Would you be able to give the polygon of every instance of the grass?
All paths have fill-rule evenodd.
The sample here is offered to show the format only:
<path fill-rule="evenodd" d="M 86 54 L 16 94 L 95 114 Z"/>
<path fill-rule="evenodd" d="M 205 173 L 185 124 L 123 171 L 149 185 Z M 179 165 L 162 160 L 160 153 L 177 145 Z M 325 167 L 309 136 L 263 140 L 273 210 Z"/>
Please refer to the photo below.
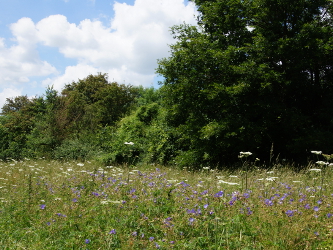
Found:
<path fill-rule="evenodd" d="M 0 249 L 156 249 L 310 249 L 329 249 L 333 244 L 333 207 L 332 169 L 328 168 L 318 172 L 309 170 L 313 165 L 298 173 L 282 167 L 268 171 L 249 166 L 247 173 L 240 171 L 233 172 L 212 170 L 207 168 L 197 172 L 156 166 L 124 167 L 101 166 L 96 163 L 87 162 L 83 163 L 76 162 L 38 161 L 26 160 L 22 161 L 0 162 Z"/>

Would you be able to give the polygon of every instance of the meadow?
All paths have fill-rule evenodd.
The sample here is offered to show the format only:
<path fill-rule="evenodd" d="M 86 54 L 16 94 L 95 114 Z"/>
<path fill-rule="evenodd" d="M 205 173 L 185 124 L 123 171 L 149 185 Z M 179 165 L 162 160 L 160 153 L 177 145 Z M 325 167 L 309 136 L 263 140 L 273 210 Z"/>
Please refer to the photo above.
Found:
<path fill-rule="evenodd" d="M 281 164 L 277 164 L 265 169 L 257 163 L 245 163 L 243 168 L 233 171 L 212 169 L 208 167 L 196 171 L 152 165 L 132 166 L 104 166 L 96 162 L 68 162 L 26 159 L 22 161 L 0 161 L 0 249 L 174 249 L 328 249 L 333 246 L 333 207 L 332 166 L 311 163 L 302 170 L 297 172 Z"/>

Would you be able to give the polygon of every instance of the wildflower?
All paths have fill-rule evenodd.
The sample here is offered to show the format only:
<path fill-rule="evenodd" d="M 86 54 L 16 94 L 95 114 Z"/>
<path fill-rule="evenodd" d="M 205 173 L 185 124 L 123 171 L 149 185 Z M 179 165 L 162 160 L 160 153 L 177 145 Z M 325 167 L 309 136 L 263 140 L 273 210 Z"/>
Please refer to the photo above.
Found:
<path fill-rule="evenodd" d="M 215 194 L 214 193 L 214 197 L 222 197 L 224 193 L 223 191 L 220 191 Z"/>
<path fill-rule="evenodd" d="M 206 203 L 203 207 L 206 209 L 209 205 L 207 204 Z"/>
<path fill-rule="evenodd" d="M 248 199 L 250 196 L 250 194 L 248 193 L 244 193 L 243 197 L 244 195 L 244 198 Z"/>
<path fill-rule="evenodd" d="M 308 204 L 305 204 L 304 207 L 306 209 L 310 209 L 312 207 Z"/>
<path fill-rule="evenodd" d="M 191 217 L 190 219 L 189 217 L 189 222 L 191 226 L 195 220 L 195 219 Z"/>
<path fill-rule="evenodd" d="M 133 231 L 131 235 L 136 237 L 137 236 L 137 232 L 135 230 L 134 233 Z"/>
<path fill-rule="evenodd" d="M 324 165 L 322 166 L 327 165 L 330 163 L 322 161 L 320 161 L 315 162 L 319 165 Z"/>
<path fill-rule="evenodd" d="M 91 241 L 89 239 L 85 239 L 85 244 L 89 244 Z"/>
<path fill-rule="evenodd" d="M 322 153 L 322 151 L 312 151 L 310 152 L 317 155 L 321 155 Z"/>
<path fill-rule="evenodd" d="M 40 204 L 40 209 L 45 209 L 46 207 L 45 203 L 44 205 L 43 203 L 41 206 Z"/>
<path fill-rule="evenodd" d="M 320 170 L 322 169 L 311 168 L 313 169 L 309 169 L 309 171 L 318 172 L 322 171 Z"/>
<path fill-rule="evenodd" d="M 160 245 L 159 244 L 155 242 L 155 245 L 157 249 L 160 249 Z"/>
<path fill-rule="evenodd" d="M 249 215 L 253 214 L 253 211 L 251 211 L 250 207 L 247 207 L 247 215 Z"/>
<path fill-rule="evenodd" d="M 154 239 L 154 237 L 150 237 L 149 240 L 149 241 L 153 241 Z"/>
<path fill-rule="evenodd" d="M 319 211 L 319 207 L 318 206 L 314 206 L 313 209 L 316 213 L 317 212 Z"/>
<path fill-rule="evenodd" d="M 240 155 L 238 157 L 240 158 L 247 157 L 253 154 L 250 152 L 240 152 Z"/>
<path fill-rule="evenodd" d="M 327 218 L 331 218 L 333 215 L 333 214 L 329 213 L 327 213 Z"/>
<path fill-rule="evenodd" d="M 272 201 L 269 199 L 265 199 L 265 204 L 268 206 L 272 206 L 273 205 L 273 201 Z"/>
<path fill-rule="evenodd" d="M 77 163 L 77 166 L 82 166 L 80 167 L 84 166 L 84 163 Z"/>
<path fill-rule="evenodd" d="M 108 233 L 111 234 L 116 234 L 116 230 L 114 229 L 113 229 Z"/>
<path fill-rule="evenodd" d="M 294 215 L 294 211 L 292 210 L 288 210 L 284 213 L 289 217 L 292 217 Z"/>
<path fill-rule="evenodd" d="M 134 143 L 132 142 L 126 142 L 123 144 L 128 145 L 134 145 Z"/>
<path fill-rule="evenodd" d="M 71 202 L 77 202 L 79 201 L 75 198 L 71 200 L 73 201 Z"/>

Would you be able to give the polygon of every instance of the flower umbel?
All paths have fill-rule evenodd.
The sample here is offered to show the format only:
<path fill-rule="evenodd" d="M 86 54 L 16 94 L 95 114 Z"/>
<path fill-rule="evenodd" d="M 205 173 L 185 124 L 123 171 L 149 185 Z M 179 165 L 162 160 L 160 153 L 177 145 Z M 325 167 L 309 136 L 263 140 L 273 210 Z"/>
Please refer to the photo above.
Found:
<path fill-rule="evenodd" d="M 247 157 L 253 154 L 250 152 L 240 152 L 240 155 L 238 157 L 240 158 Z"/>

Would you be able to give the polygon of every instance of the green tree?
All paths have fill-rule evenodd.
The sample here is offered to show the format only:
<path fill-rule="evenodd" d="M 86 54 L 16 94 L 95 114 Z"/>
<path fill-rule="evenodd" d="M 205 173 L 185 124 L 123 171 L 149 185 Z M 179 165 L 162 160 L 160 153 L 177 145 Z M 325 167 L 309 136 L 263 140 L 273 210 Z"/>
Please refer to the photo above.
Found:
<path fill-rule="evenodd" d="M 21 158 L 25 156 L 26 149 L 27 137 L 32 130 L 34 125 L 34 121 L 36 114 L 40 112 L 43 108 L 43 100 L 40 98 L 29 98 L 26 96 L 19 96 L 12 98 L 7 98 L 6 102 L 2 108 L 1 127 L 2 140 L 7 140 L 2 144 L 1 153 L 1 158 Z"/>
<path fill-rule="evenodd" d="M 268 156 L 272 143 L 276 151 L 284 157 L 303 158 L 307 150 L 318 148 L 328 151 L 333 150 L 329 141 L 333 138 L 332 101 L 333 46 L 332 3 L 327 0 L 297 0 L 293 1 L 259 0 L 194 0 L 199 10 L 198 26 L 183 25 L 172 27 L 172 33 L 177 41 L 171 48 L 171 56 L 160 60 L 157 72 L 165 77 L 161 91 L 165 106 L 168 110 L 167 118 L 168 124 L 182 134 L 178 157 L 184 164 L 195 165 L 208 164 L 219 165 L 237 157 L 238 151 L 251 150 L 261 157 Z"/>

